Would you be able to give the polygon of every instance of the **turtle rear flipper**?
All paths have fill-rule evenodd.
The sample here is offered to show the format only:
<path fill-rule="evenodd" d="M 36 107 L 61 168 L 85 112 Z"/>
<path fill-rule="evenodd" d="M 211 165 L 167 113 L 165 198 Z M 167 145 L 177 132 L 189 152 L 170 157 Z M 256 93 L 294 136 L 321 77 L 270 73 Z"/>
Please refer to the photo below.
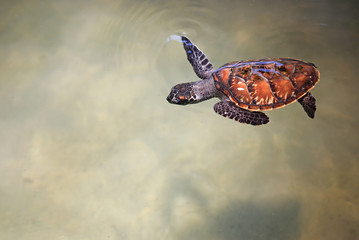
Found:
<path fill-rule="evenodd" d="M 310 92 L 307 92 L 304 96 L 298 99 L 298 101 L 302 106 L 307 114 L 310 118 L 314 118 L 316 109 L 316 99 L 312 96 Z"/>
<path fill-rule="evenodd" d="M 190 62 L 195 72 L 199 78 L 204 79 L 209 78 L 211 75 L 213 68 L 213 66 L 204 53 L 186 37 L 182 35 L 182 40 L 184 48 L 186 52 L 188 61 Z"/>
<path fill-rule="evenodd" d="M 237 121 L 243 123 L 254 125 L 260 125 L 265 124 L 269 122 L 269 119 L 267 115 L 262 112 L 250 111 L 237 107 L 234 103 L 228 100 L 224 100 L 224 101 L 219 102 L 214 105 L 214 111 L 219 114 L 223 116 Z"/>

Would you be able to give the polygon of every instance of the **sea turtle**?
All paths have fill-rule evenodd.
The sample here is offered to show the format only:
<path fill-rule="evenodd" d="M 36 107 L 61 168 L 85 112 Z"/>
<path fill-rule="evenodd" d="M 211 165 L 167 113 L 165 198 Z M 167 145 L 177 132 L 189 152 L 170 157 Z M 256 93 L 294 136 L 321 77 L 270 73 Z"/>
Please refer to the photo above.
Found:
<path fill-rule="evenodd" d="M 281 108 L 297 100 L 302 106 L 309 117 L 313 119 L 316 109 L 316 101 L 309 91 L 319 80 L 320 76 L 319 72 L 314 64 L 305 62 L 297 59 L 285 58 L 274 58 L 260 59 L 245 61 L 237 61 L 226 64 L 214 71 L 211 63 L 203 52 L 186 37 L 182 35 L 181 39 L 189 61 L 198 77 L 203 80 L 189 83 L 182 83 L 173 87 L 167 98 L 167 101 L 174 104 L 184 105 L 192 103 L 197 103 L 214 97 L 218 97 L 222 100 L 214 105 L 215 112 L 225 117 L 244 123 L 255 125 L 260 125 L 268 123 L 269 119 L 263 111 Z"/>

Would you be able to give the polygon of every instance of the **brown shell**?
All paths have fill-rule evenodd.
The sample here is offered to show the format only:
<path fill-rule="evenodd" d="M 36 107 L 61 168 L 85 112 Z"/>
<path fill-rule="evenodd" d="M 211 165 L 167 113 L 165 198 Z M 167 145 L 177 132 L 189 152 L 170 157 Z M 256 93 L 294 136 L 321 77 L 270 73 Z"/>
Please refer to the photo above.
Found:
<path fill-rule="evenodd" d="M 233 102 L 239 107 L 253 111 L 262 111 L 280 108 L 293 102 L 301 97 L 314 87 L 319 80 L 320 75 L 314 64 L 295 59 L 283 58 L 270 58 L 266 59 L 260 59 L 248 61 L 234 62 L 226 64 L 218 69 L 213 73 L 216 88 L 227 96 Z"/>

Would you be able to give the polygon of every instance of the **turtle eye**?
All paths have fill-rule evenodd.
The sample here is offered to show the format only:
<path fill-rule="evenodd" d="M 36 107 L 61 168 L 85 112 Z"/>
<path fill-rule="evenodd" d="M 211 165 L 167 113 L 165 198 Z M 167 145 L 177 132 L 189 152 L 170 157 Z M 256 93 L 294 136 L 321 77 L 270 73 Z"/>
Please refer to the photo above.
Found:
<path fill-rule="evenodd" d="M 189 98 L 188 99 L 186 95 L 182 94 L 178 94 L 177 97 L 176 95 L 172 102 L 173 103 L 181 105 L 185 105 L 190 103 L 190 99 Z"/>
<path fill-rule="evenodd" d="M 180 96 L 179 94 L 178 99 L 182 101 L 186 99 L 185 96 L 181 95 Z"/>

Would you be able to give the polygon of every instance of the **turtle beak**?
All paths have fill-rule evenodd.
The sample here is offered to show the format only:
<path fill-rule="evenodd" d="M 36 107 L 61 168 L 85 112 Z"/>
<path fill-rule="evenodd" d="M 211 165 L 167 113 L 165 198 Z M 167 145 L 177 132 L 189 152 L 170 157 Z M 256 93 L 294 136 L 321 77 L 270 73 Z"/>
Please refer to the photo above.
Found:
<path fill-rule="evenodd" d="M 186 100 L 184 96 L 176 94 L 175 92 L 177 92 L 172 89 L 170 93 L 167 98 L 166 98 L 169 103 L 173 104 L 182 105 L 186 105 L 190 103 L 190 102 Z"/>
<path fill-rule="evenodd" d="M 172 92 L 166 97 L 168 98 L 166 98 L 169 103 L 172 103 L 173 96 Z M 171 97 L 171 95 L 172 95 L 172 96 Z"/>
<path fill-rule="evenodd" d="M 186 103 L 183 101 L 180 100 L 182 99 L 177 99 L 177 98 L 173 92 L 171 90 L 171 92 L 166 99 L 167 99 L 168 102 L 172 104 L 176 104 L 183 105 L 188 104 Z"/>

